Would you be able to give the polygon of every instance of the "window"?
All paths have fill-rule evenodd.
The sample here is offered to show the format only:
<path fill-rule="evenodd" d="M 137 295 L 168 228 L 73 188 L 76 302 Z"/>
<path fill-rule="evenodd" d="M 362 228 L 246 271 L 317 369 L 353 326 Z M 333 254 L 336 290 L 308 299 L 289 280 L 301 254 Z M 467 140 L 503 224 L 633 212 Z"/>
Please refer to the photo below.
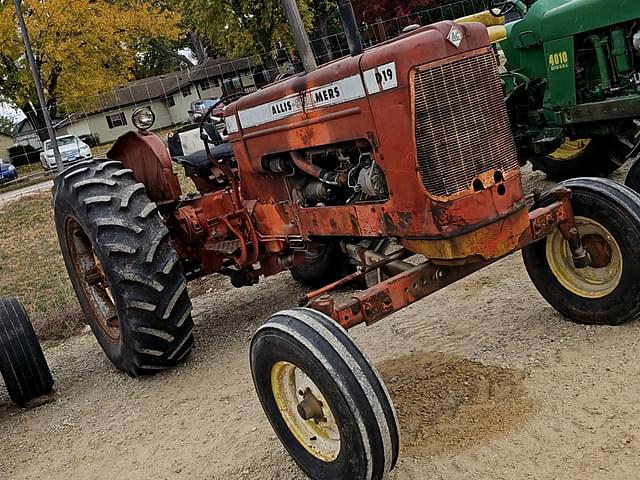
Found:
<path fill-rule="evenodd" d="M 220 85 L 220 78 L 218 77 L 212 78 L 213 84 L 215 87 L 219 87 Z"/>
<path fill-rule="evenodd" d="M 191 85 L 188 85 L 181 88 L 181 92 L 183 96 L 183 97 L 187 97 L 191 95 Z"/>
<path fill-rule="evenodd" d="M 223 80 L 225 88 L 229 91 L 236 91 L 241 90 L 243 86 L 241 80 L 239 76 L 235 76 L 231 78 L 227 78 Z"/>
<path fill-rule="evenodd" d="M 126 126 L 127 124 L 126 118 L 123 112 L 119 112 L 114 114 L 106 115 L 106 119 L 109 127 L 111 129 L 122 126 Z"/>
<path fill-rule="evenodd" d="M 167 98 L 167 103 L 168 107 L 174 107 L 176 105 L 175 100 L 173 96 L 171 96 Z"/>
<path fill-rule="evenodd" d="M 211 85 L 208 79 L 206 79 L 201 81 L 201 89 L 203 90 L 207 90 L 211 88 Z"/>

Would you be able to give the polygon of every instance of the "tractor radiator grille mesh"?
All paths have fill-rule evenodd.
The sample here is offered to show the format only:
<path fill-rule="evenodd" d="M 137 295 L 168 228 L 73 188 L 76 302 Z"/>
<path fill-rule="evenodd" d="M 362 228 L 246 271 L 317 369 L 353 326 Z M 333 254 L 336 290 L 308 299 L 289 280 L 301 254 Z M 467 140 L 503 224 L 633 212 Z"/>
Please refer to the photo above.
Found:
<path fill-rule="evenodd" d="M 519 168 L 515 144 L 512 136 L 494 56 L 491 52 L 424 69 L 415 73 L 415 131 L 419 169 L 423 185 L 432 195 L 449 196 L 470 188 L 478 174 L 495 169 L 504 173 Z"/>

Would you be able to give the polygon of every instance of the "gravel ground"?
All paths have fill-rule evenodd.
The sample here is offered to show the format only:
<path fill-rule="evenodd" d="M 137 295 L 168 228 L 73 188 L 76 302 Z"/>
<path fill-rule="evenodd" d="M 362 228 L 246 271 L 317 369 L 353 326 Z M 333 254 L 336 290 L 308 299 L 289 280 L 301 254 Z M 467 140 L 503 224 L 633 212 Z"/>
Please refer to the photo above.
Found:
<path fill-rule="evenodd" d="M 635 479 L 640 465 L 640 406 L 636 399 L 640 389 L 639 322 L 619 327 L 587 327 L 570 323 L 543 301 L 530 282 L 517 253 L 370 327 L 356 327 L 352 334 L 378 366 L 390 390 L 399 413 L 404 443 L 400 461 L 391 480 L 465 479 Z M 197 346 L 189 360 L 180 367 L 152 378 L 132 379 L 112 368 L 89 332 L 61 343 L 47 345 L 45 352 L 56 380 L 57 391 L 52 402 L 30 410 L 14 408 L 0 392 L 0 478 L 33 479 L 146 479 L 305 480 L 275 438 L 253 392 L 247 358 L 251 333 L 273 312 L 294 305 L 302 289 L 285 273 L 244 289 L 233 289 L 226 279 L 214 277 L 194 303 Z M 549 186 L 540 174 L 525 172 L 528 188 Z"/>

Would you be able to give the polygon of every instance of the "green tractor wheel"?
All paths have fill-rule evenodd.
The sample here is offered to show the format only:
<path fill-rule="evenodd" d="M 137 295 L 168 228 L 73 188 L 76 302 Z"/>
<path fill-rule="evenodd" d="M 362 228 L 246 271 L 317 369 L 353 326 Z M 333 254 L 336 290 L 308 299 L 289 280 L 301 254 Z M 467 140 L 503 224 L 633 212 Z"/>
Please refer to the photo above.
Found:
<path fill-rule="evenodd" d="M 628 187 L 639 193 L 640 193 L 640 159 L 634 163 L 634 164 L 629 171 L 626 178 L 625 183 Z"/>
<path fill-rule="evenodd" d="M 542 171 L 552 180 L 562 180 L 575 177 L 590 176 L 601 176 L 606 177 L 620 166 L 629 152 L 627 147 L 622 144 L 616 139 L 612 139 L 608 137 L 595 137 L 590 139 L 567 140 L 557 150 L 545 156 L 537 156 L 530 159 L 534 169 Z M 613 152 L 612 145 L 620 145 Z"/>

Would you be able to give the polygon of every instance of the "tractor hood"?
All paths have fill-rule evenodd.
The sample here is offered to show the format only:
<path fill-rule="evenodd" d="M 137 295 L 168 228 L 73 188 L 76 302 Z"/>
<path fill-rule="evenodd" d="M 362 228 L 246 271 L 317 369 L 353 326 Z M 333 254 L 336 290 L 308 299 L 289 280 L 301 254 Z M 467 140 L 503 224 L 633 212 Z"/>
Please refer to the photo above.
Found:
<path fill-rule="evenodd" d="M 413 67 L 443 59 L 487 46 L 489 42 L 486 29 L 478 23 L 467 23 L 454 26 L 454 22 L 448 21 L 423 27 L 412 32 L 378 45 L 357 56 L 345 57 L 324 65 L 312 72 L 299 74 L 268 86 L 238 100 L 225 108 L 225 119 L 232 141 L 238 138 L 235 134 L 241 130 L 246 131 L 259 127 L 264 130 L 265 125 L 281 128 L 308 126 L 309 122 L 318 123 L 323 115 L 329 112 L 341 112 L 341 104 L 365 98 L 369 95 L 400 88 L 408 89 L 410 72 Z M 332 133 L 332 142 L 343 133 L 350 140 L 349 132 L 342 128 Z M 274 148 L 282 148 L 282 139 L 274 144 Z M 458 33 L 459 38 L 451 40 L 451 32 Z"/>
<path fill-rule="evenodd" d="M 530 8 L 525 18 L 519 21 L 507 25 L 509 40 L 515 48 L 525 48 L 538 45 L 545 42 L 613 25 L 635 19 L 640 19 L 640 0 L 618 0 L 614 3 L 610 0 L 538 0 Z"/>

